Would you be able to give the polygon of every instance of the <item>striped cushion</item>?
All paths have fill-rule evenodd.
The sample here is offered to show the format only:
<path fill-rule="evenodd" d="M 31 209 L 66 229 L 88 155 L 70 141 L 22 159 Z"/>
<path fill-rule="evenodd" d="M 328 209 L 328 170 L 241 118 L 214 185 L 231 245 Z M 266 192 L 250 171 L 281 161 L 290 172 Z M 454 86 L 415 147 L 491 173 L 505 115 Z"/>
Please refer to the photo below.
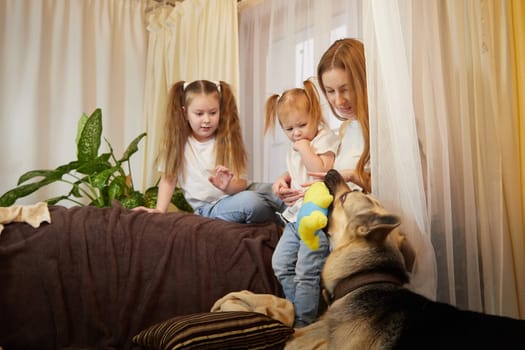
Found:
<path fill-rule="evenodd" d="M 201 313 L 175 317 L 149 327 L 133 337 L 132 341 L 150 350 L 203 349 L 277 349 L 281 344 L 283 348 L 285 343 L 294 330 L 278 321 L 261 313 L 240 311 L 225 311 L 219 312 Z"/>

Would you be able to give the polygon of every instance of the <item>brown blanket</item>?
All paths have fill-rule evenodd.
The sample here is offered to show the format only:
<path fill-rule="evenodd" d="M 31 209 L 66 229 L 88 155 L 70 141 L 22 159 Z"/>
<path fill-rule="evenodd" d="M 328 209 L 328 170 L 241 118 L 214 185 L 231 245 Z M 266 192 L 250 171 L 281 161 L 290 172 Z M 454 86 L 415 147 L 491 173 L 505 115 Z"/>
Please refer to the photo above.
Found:
<path fill-rule="evenodd" d="M 155 214 L 128 210 L 120 207 L 106 208 L 49 206 L 52 224 L 43 224 L 38 229 L 24 223 L 7 224 L 0 238 L 0 346 L 7 350 L 25 349 L 132 349 L 131 337 L 147 326 L 177 315 L 209 311 L 216 300 L 231 292 L 245 290 L 282 296 L 281 289 L 271 270 L 271 255 L 281 233 L 276 224 L 254 225 L 235 224 L 184 213 Z"/>

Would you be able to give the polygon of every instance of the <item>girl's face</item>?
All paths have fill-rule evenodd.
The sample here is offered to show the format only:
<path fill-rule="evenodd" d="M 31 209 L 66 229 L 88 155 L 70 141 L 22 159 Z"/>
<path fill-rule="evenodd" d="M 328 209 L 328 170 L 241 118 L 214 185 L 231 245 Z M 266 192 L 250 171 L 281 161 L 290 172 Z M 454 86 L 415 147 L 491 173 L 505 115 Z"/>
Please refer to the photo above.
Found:
<path fill-rule="evenodd" d="M 310 141 L 317 135 L 318 130 L 318 126 L 313 123 L 305 107 L 298 109 L 288 111 L 285 116 L 281 118 L 280 122 L 283 130 L 291 142 L 295 142 L 299 140 L 306 139 Z"/>
<path fill-rule="evenodd" d="M 324 85 L 327 99 L 334 110 L 341 118 L 348 119 L 356 119 L 356 97 L 349 80 L 348 74 L 342 68 L 334 68 L 324 72 L 321 77 L 322 81 Z"/>
<path fill-rule="evenodd" d="M 192 98 L 189 104 L 184 108 L 185 114 L 193 133 L 193 135 L 198 141 L 203 142 L 207 141 L 213 138 L 218 127 L 220 115 L 220 108 L 218 96 L 215 94 L 205 95 L 207 94 L 196 94 L 190 98 Z"/>

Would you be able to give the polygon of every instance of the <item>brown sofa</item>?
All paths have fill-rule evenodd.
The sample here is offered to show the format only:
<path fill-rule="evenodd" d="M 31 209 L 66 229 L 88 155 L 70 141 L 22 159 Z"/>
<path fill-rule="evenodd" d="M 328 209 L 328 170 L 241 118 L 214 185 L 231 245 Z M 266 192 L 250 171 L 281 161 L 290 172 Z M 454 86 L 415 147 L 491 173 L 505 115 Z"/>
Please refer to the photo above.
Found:
<path fill-rule="evenodd" d="M 282 296 L 281 288 L 272 271 L 271 256 L 282 230 L 275 224 L 247 225 L 224 222 L 185 213 L 154 214 L 129 210 L 116 206 L 110 208 L 50 206 L 51 223 L 44 223 L 37 229 L 25 223 L 13 223 L 6 225 L 0 236 L 0 345 L 4 350 L 59 349 L 140 349 L 131 340 L 134 335 L 151 325 L 175 316 L 209 311 L 214 302 L 230 292 L 243 290 Z"/>

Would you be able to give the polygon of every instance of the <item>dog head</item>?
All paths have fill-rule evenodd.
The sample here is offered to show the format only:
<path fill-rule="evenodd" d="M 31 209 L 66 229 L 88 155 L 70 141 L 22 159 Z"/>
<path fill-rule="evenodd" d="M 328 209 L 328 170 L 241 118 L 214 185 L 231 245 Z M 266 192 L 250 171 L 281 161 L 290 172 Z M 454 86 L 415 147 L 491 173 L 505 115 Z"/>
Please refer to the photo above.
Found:
<path fill-rule="evenodd" d="M 354 274 L 383 269 L 397 270 L 402 276 L 399 276 L 401 280 L 408 282 L 406 271 L 411 271 L 415 256 L 412 248 L 407 240 L 405 235 L 399 231 L 400 219 L 396 216 L 391 214 L 372 196 L 359 191 L 352 191 L 338 172 L 334 170 L 330 170 L 325 177 L 324 181 L 334 198 L 328 214 L 328 223 L 326 231 L 331 241 L 333 249 L 326 262 L 323 272 L 323 281 L 328 291 L 332 292 L 336 284 L 342 279 Z"/>

